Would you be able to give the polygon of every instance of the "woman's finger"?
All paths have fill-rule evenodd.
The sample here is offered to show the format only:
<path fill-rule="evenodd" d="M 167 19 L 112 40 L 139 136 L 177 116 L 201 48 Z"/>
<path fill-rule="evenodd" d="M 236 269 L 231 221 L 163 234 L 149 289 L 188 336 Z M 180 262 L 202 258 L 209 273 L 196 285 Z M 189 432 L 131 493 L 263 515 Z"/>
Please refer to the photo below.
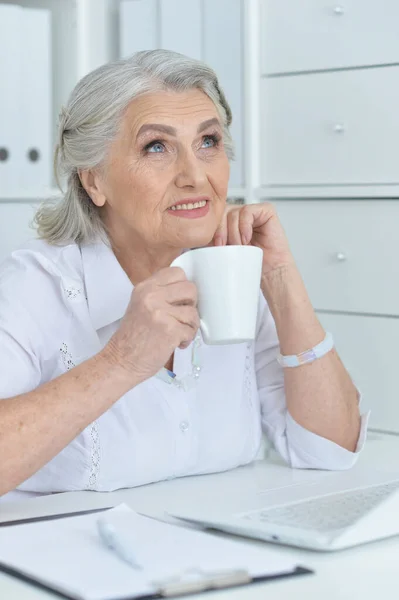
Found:
<path fill-rule="evenodd" d="M 171 305 L 168 311 L 168 313 L 172 316 L 181 324 L 190 327 L 194 335 L 198 330 L 200 326 L 200 322 L 198 312 L 195 307 L 189 306 L 177 306 Z"/>
<path fill-rule="evenodd" d="M 175 282 L 164 287 L 165 297 L 168 303 L 176 305 L 185 305 L 196 306 L 198 294 L 196 285 L 192 282 L 188 281 L 181 282 Z"/>
<path fill-rule="evenodd" d="M 175 267 L 166 267 L 161 269 L 151 276 L 149 279 L 153 280 L 158 285 L 168 285 L 173 284 L 177 282 L 183 282 L 187 280 L 184 270 L 182 268 L 173 266 Z"/>
<path fill-rule="evenodd" d="M 215 246 L 222 246 L 227 244 L 227 212 L 225 211 L 222 218 L 221 222 L 214 235 L 214 236 L 210 245 Z"/>
<path fill-rule="evenodd" d="M 230 245 L 241 245 L 242 243 L 239 227 L 239 217 L 240 209 L 238 208 L 230 211 L 227 215 L 227 243 Z"/>
<path fill-rule="evenodd" d="M 254 211 L 252 210 L 252 206 L 244 206 L 241 210 L 239 216 L 239 223 L 238 227 L 240 232 L 241 242 L 244 245 L 250 244 L 251 240 L 252 240 L 255 217 Z"/>

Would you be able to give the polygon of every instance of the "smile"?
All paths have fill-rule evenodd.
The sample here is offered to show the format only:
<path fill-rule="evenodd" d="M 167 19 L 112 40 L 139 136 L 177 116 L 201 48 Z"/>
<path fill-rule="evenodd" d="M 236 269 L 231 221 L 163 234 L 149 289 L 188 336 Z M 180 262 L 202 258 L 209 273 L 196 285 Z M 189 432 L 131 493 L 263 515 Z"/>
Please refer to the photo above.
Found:
<path fill-rule="evenodd" d="M 174 211 L 179 210 L 192 210 L 205 207 L 208 201 L 204 200 L 199 202 L 176 205 L 170 207 L 170 210 Z"/>

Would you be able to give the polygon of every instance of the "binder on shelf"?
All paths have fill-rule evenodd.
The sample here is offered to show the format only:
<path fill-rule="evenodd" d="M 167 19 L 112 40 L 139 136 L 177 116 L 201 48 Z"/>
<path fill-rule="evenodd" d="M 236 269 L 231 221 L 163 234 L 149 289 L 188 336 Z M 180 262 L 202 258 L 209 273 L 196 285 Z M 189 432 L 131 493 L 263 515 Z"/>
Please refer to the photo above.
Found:
<path fill-rule="evenodd" d="M 51 186 L 52 145 L 51 133 L 51 15 L 48 9 L 26 8 L 18 5 L 4 4 L 0 2 L 0 154 L 0 199 L 10 199 L 33 191 L 35 196 Z"/>
<path fill-rule="evenodd" d="M 73 600 L 149 600 L 254 584 L 269 580 L 306 574 L 312 572 L 280 556 L 274 548 L 216 536 L 205 532 L 163 522 L 136 513 L 124 504 L 98 515 L 98 511 L 59 518 L 45 517 L 29 523 L 12 525 L 3 524 L 0 531 L 0 571 L 54 592 L 63 597 Z M 108 546 L 99 534 L 98 519 L 104 520 L 118 538 Z"/>
<path fill-rule="evenodd" d="M 51 138 L 51 15 L 49 9 L 25 8 L 22 11 L 22 39 L 23 49 L 21 70 L 22 74 L 21 79 L 22 88 L 20 92 L 21 104 L 21 112 L 23 116 L 21 138 L 23 161 L 21 165 L 21 186 L 23 191 L 31 189 L 40 191 L 51 186 L 51 147 L 52 143 Z"/>
<path fill-rule="evenodd" d="M 21 71 L 20 66 L 22 58 L 21 39 L 22 41 L 21 31 L 22 13 L 23 9 L 18 5 L 0 4 L 0 138 L 0 197 L 5 197 L 19 186 L 22 154 L 20 140 L 20 135 L 22 123 L 19 101 L 21 94 Z"/>

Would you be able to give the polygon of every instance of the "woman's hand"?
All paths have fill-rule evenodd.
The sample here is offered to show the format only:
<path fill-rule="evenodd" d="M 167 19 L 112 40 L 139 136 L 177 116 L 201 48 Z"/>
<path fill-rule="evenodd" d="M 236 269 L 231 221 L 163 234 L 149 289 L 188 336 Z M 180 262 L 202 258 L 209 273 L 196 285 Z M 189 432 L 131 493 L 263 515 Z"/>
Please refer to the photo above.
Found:
<path fill-rule="evenodd" d="M 273 205 L 268 203 L 261 203 L 249 205 L 231 205 L 227 206 L 221 223 L 213 239 L 213 245 L 252 245 L 263 249 L 263 276 L 280 267 L 294 264 L 294 262 L 285 233 Z"/>
<path fill-rule="evenodd" d="M 158 372 L 166 363 L 177 347 L 184 348 L 188 346 L 194 338 L 199 327 L 199 316 L 196 308 L 197 302 L 197 290 L 195 284 L 187 280 L 183 270 L 177 267 L 169 267 L 161 270 L 151 277 L 137 285 L 132 294 L 129 306 L 118 330 L 111 339 L 105 350 L 111 362 L 120 364 L 134 376 L 135 380 L 144 381 Z"/>
<path fill-rule="evenodd" d="M 313 308 L 301 277 L 290 251 L 287 239 L 274 207 L 269 203 L 239 206 L 231 205 L 227 207 L 222 221 L 213 239 L 213 245 L 239 244 L 249 244 L 259 247 L 263 250 L 263 268 L 261 288 L 267 302 L 275 323 L 279 340 L 280 352 L 284 355 L 298 354 L 320 343 L 326 335 Z M 297 369 L 284 369 L 284 383 L 288 413 L 302 427 L 353 452 L 356 448 L 359 435 L 360 423 L 357 392 L 336 352 L 332 351 L 309 366 L 305 365 Z"/>

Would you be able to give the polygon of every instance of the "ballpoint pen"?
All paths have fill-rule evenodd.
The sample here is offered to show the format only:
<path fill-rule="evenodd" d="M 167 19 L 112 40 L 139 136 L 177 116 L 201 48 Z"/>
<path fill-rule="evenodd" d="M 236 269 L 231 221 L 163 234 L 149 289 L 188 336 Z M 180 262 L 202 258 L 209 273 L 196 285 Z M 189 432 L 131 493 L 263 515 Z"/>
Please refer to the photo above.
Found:
<path fill-rule="evenodd" d="M 100 538 L 104 544 L 120 558 L 131 566 L 136 569 L 142 569 L 142 567 L 139 563 L 133 551 L 127 543 L 123 540 L 114 526 L 104 518 L 99 518 L 97 521 L 97 528 Z"/>

